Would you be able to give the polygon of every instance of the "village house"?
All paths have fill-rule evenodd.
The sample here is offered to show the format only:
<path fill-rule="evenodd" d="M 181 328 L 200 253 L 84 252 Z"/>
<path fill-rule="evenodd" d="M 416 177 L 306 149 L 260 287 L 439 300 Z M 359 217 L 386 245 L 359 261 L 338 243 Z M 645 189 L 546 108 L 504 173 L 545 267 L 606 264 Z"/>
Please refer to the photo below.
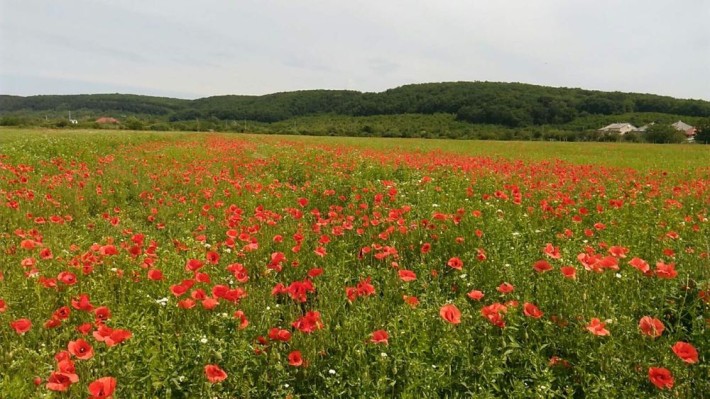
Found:
<path fill-rule="evenodd" d="M 120 122 L 116 119 L 111 117 L 100 117 L 102 118 L 98 118 L 95 122 L 99 124 L 117 124 Z"/>
<path fill-rule="evenodd" d="M 671 125 L 675 129 L 684 133 L 688 139 L 690 139 L 696 135 L 697 129 L 694 127 L 683 122 L 679 120 Z"/>
<path fill-rule="evenodd" d="M 606 133 L 615 133 L 621 135 L 623 135 L 629 132 L 636 131 L 639 129 L 633 125 L 629 123 L 614 123 L 599 129 L 598 131 Z"/>

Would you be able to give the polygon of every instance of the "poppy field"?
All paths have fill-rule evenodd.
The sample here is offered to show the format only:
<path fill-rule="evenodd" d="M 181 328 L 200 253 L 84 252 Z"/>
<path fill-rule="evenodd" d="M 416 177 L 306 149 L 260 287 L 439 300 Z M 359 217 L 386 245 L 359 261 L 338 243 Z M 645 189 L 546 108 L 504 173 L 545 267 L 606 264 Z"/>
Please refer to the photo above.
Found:
<path fill-rule="evenodd" d="M 571 144 L 565 153 L 541 142 L 535 154 L 487 155 L 484 142 L 455 143 L 462 148 L 442 150 L 426 141 L 398 141 L 396 147 L 377 140 L 354 143 L 337 139 L 195 133 L 4 131 L 0 141 L 0 398 L 435 398 L 477 397 L 602 398 L 701 398 L 710 392 L 710 152 L 690 146 L 663 147 L 666 167 L 658 167 L 658 157 L 638 157 L 630 167 L 622 159 L 579 162 L 569 151 L 587 144 Z"/>

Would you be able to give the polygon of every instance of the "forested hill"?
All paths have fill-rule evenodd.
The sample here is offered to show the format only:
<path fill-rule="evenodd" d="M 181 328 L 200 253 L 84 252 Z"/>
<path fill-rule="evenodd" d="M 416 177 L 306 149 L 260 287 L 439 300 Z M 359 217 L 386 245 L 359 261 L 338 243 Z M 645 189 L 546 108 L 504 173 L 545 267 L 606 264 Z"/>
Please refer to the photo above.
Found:
<path fill-rule="evenodd" d="M 123 94 L 14 96 L 0 96 L 0 116 L 39 116 L 49 113 L 53 115 L 69 111 L 86 116 L 136 116 L 175 122 L 199 119 L 206 120 L 276 122 L 304 116 L 322 115 L 367 116 L 405 114 L 453 114 L 459 121 L 480 124 L 490 124 L 517 127 L 552 124 L 557 125 L 567 124 L 578 118 L 596 115 L 616 115 L 634 113 L 655 113 L 694 117 L 710 117 L 710 101 L 688 100 L 648 94 L 591 91 L 582 89 L 556 88 L 517 83 L 471 82 L 455 82 L 408 85 L 378 93 L 365 93 L 341 90 L 313 90 L 278 93 L 260 96 L 228 95 L 189 100 Z"/>
<path fill-rule="evenodd" d="M 171 115 L 188 107 L 192 100 L 186 100 L 127 94 L 94 94 L 90 95 L 42 95 L 25 97 L 4 95 L 0 95 L 0 114 L 16 113 L 86 111 L 103 114 L 113 114 L 122 113 L 162 116 Z"/>

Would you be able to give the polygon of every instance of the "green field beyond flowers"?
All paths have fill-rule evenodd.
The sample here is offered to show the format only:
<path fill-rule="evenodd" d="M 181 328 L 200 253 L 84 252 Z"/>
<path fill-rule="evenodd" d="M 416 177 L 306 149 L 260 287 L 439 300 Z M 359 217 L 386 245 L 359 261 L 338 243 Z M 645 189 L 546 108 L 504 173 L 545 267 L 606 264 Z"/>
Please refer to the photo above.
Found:
<path fill-rule="evenodd" d="M 703 398 L 710 392 L 710 151 L 705 146 L 325 138 L 230 134 L 79 131 L 0 130 L 0 398 L 453 398 L 457 397 L 586 398 Z"/>

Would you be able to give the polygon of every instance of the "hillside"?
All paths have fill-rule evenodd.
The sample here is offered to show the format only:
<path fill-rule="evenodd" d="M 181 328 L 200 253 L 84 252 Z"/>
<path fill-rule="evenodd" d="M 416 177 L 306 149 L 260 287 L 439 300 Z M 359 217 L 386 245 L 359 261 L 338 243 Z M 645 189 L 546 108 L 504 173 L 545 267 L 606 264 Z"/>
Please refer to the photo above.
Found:
<path fill-rule="evenodd" d="M 557 88 L 518 83 L 472 82 L 450 82 L 407 85 L 377 93 L 340 90 L 312 90 L 277 93 L 259 96 L 237 95 L 217 96 L 190 100 L 122 94 L 16 96 L 0 96 L 0 125 L 31 125 L 54 118 L 65 118 L 69 111 L 81 122 L 89 123 L 99 116 L 112 116 L 122 120 L 131 119 L 135 129 L 142 126 L 158 129 L 230 129 L 247 125 L 258 130 L 273 131 L 264 124 L 297 127 L 300 134 L 312 129 L 332 135 L 334 129 L 327 118 L 337 119 L 343 127 L 337 134 L 353 135 L 353 131 L 369 133 L 367 117 L 401 115 L 423 115 L 442 130 L 436 134 L 451 136 L 451 130 L 467 130 L 466 126 L 492 125 L 514 129 L 532 129 L 545 126 L 574 131 L 596 128 L 609 121 L 634 120 L 645 123 L 683 118 L 691 123 L 710 117 L 710 102 L 647 94 L 595 91 L 572 88 Z M 441 115 L 450 115 L 443 124 Z M 393 130 L 385 124 L 384 131 Z"/>

